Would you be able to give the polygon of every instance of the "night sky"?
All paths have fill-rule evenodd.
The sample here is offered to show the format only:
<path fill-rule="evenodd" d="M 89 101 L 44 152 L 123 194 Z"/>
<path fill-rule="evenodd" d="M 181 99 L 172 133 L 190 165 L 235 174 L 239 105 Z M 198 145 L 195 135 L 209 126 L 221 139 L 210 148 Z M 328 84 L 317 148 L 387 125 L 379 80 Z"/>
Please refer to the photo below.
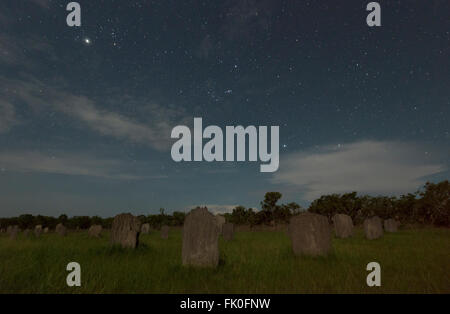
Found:
<path fill-rule="evenodd" d="M 239 204 L 257 209 L 266 191 L 280 191 L 283 195 L 282 202 L 294 201 L 305 206 L 320 195 L 356 191 L 373 195 L 395 195 L 415 191 L 427 181 L 449 179 L 450 153 L 450 1 L 380 1 L 382 27 L 367 27 L 367 1 L 247 1 L 193 1 L 187 0 L 143 1 L 78 1 L 82 9 L 82 27 L 68 27 L 66 21 L 68 0 L 2 0 L 0 4 L 0 216 L 14 216 L 25 213 L 111 216 L 120 212 L 157 213 L 162 206 L 168 212 L 188 209 L 196 205 L 206 205 L 214 212 L 223 212 Z M 204 126 L 280 126 L 280 167 L 275 173 L 260 173 L 260 162 L 174 162 L 171 157 L 171 129 L 178 124 L 192 126 L 194 117 L 202 117 Z"/>

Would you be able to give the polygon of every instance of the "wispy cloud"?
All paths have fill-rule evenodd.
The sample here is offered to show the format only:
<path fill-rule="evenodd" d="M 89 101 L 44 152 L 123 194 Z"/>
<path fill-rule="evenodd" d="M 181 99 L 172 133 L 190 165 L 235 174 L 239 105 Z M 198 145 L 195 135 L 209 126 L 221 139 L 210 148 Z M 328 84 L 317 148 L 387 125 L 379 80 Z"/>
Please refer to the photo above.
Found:
<path fill-rule="evenodd" d="M 0 100 L 10 100 L 24 102 L 30 107 L 38 111 L 49 107 L 79 121 L 90 129 L 104 136 L 110 136 L 122 140 L 147 145 L 157 150 L 162 151 L 168 150 L 171 144 L 170 133 L 172 128 L 176 125 L 187 121 L 184 111 L 171 107 L 164 107 L 157 104 L 146 104 L 144 100 L 141 100 L 139 115 L 140 119 L 110 110 L 105 104 L 99 105 L 95 101 L 83 95 L 76 95 L 61 89 L 32 78 L 17 80 L 13 80 L 0 77 L 0 83 L 3 87 L 0 93 Z M 123 107 L 128 102 L 135 102 L 136 100 L 124 98 Z"/>
<path fill-rule="evenodd" d="M 14 20 L 10 14 L 8 14 L 9 12 L 2 11 L 1 13 L 0 11 L 0 25 L 5 26 L 9 25 L 9 24 L 13 23 Z"/>
<path fill-rule="evenodd" d="M 303 198 L 310 201 L 325 194 L 356 191 L 364 193 L 379 194 L 386 194 L 390 195 L 414 191 L 426 180 L 423 178 L 446 170 L 444 165 L 432 160 L 419 145 L 408 143 L 385 141 L 361 141 L 344 145 L 334 145 L 325 147 L 317 151 L 298 152 L 289 154 L 281 158 L 279 171 L 273 175 L 272 183 L 285 184 L 303 194 Z"/>
<path fill-rule="evenodd" d="M 225 10 L 225 19 L 222 26 L 222 30 L 228 40 L 245 40 L 257 33 L 266 32 L 270 29 L 273 10 L 272 6 L 274 2 L 265 0 L 261 1 L 251 0 L 247 1 L 238 0 L 234 1 L 228 2 L 224 6 L 228 6 Z"/>
<path fill-rule="evenodd" d="M 57 59 L 53 48 L 46 39 L 41 36 L 31 35 L 24 39 L 18 40 L 8 34 L 0 32 L 0 65 L 17 66 L 23 69 L 24 67 L 29 68 L 36 68 L 40 63 L 35 61 L 44 59 L 54 61 Z M 8 23 L 4 19 L 3 23 Z M 2 17 L 0 14 L 0 20 Z"/>
<path fill-rule="evenodd" d="M 161 151 L 167 150 L 170 146 L 170 133 L 172 124 L 165 120 L 155 120 L 148 124 L 143 123 L 121 114 L 96 107 L 94 102 L 85 97 L 66 95 L 65 99 L 54 103 L 55 107 L 65 113 L 81 121 L 93 130 L 103 135 L 110 136 L 123 140 L 150 145 L 154 148 Z M 153 106 L 154 114 L 159 115 L 163 109 L 156 105 Z"/>
<path fill-rule="evenodd" d="M 14 125 L 18 123 L 18 121 L 16 117 L 15 110 L 13 105 L 7 102 L 0 99 L 0 133 L 6 132 L 7 131 Z"/>
<path fill-rule="evenodd" d="M 0 169 L 3 171 L 24 172 L 83 176 L 87 176 L 111 179 L 128 180 L 132 180 L 154 178 L 162 178 L 165 176 L 147 176 L 140 174 L 135 174 L 129 170 L 129 166 L 124 160 L 111 159 L 103 158 L 85 153 L 73 153 L 61 152 L 53 154 L 49 154 L 33 151 L 17 151 L 15 152 L 0 152 Z"/>
<path fill-rule="evenodd" d="M 49 9 L 52 2 L 52 0 L 31 0 L 30 2 L 35 4 L 40 7 L 44 9 Z"/>

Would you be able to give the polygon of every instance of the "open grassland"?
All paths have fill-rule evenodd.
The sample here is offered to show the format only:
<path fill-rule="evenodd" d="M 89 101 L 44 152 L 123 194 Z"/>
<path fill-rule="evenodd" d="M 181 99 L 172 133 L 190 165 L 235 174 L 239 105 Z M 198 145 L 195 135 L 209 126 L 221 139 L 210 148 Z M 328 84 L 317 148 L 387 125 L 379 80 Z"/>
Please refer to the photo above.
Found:
<path fill-rule="evenodd" d="M 368 241 L 363 237 L 362 230 L 358 229 L 354 237 L 349 239 L 333 239 L 334 252 L 326 257 L 315 258 L 294 256 L 290 247 L 290 242 L 285 233 L 280 231 L 236 232 L 234 241 L 226 242 L 220 239 L 220 266 L 216 269 L 199 269 L 183 267 L 181 263 L 181 251 L 182 239 L 180 230 L 171 230 L 168 241 L 161 239 L 158 232 L 140 236 L 140 247 L 136 250 L 126 250 L 109 246 L 109 233 L 104 231 L 100 239 L 88 238 L 87 232 L 70 233 L 64 239 L 55 234 L 46 234 L 37 239 L 32 237 L 26 238 L 21 234 L 17 240 L 11 240 L 4 235 L 0 236 L 0 293 L 450 293 L 450 229 L 432 228 L 405 229 L 393 234 L 387 234 L 381 239 Z M 366 265 L 373 260 L 381 264 L 382 286 L 370 288 L 366 286 Z M 66 287 L 66 265 L 73 260 L 81 265 L 82 287 Z"/>

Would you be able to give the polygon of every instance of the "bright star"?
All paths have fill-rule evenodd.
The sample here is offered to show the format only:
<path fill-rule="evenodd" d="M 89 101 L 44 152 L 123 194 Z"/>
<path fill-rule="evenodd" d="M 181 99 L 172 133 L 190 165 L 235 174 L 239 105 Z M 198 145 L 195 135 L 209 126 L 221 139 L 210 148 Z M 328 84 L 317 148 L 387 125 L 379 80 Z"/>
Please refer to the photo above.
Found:
<path fill-rule="evenodd" d="M 86 37 L 86 38 L 83 39 L 83 41 L 86 45 L 90 45 L 92 43 L 91 39 Z"/>

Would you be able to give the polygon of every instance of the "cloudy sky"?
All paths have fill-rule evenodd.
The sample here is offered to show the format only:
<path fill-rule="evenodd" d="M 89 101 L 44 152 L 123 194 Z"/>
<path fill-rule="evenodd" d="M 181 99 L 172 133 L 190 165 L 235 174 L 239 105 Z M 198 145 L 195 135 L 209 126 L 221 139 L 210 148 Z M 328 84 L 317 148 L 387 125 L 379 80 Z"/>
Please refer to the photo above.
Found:
<path fill-rule="evenodd" d="M 5 0 L 0 2 L 0 216 L 12 216 L 24 213 L 110 216 L 120 212 L 157 213 L 162 206 L 166 211 L 183 210 L 196 205 L 208 205 L 213 212 L 229 210 L 238 204 L 257 208 L 266 191 L 281 191 L 284 202 L 296 201 L 304 206 L 322 194 L 357 191 L 362 193 L 396 195 L 417 190 L 426 180 L 437 181 L 449 178 L 450 152 L 450 26 L 448 1 L 381 1 L 382 27 L 369 28 L 366 23 L 366 1 L 276 1 L 270 0 L 184 1 L 79 1 L 82 9 L 82 27 L 67 27 L 66 0 Z M 204 125 L 280 126 L 280 167 L 276 173 L 259 173 L 260 162 L 174 162 L 171 158 L 171 129 L 177 125 L 192 125 L 194 117 L 202 117 Z"/>

